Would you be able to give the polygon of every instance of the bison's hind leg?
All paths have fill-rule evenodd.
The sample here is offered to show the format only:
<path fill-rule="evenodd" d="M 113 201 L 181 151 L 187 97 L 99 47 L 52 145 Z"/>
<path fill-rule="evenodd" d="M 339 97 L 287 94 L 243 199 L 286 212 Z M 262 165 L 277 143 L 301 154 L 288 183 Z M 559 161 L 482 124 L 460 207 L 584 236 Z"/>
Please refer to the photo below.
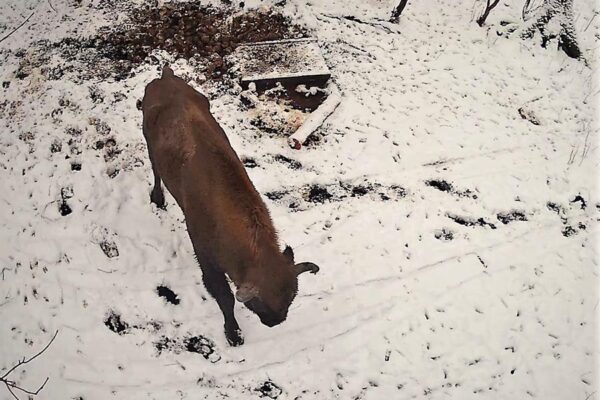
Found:
<path fill-rule="evenodd" d="M 153 164 L 152 168 L 154 176 L 154 186 L 151 192 L 150 198 L 152 203 L 156 204 L 156 206 L 162 209 L 165 209 L 165 200 L 164 193 L 161 186 L 161 181 L 160 177 L 157 172 Z"/>
<path fill-rule="evenodd" d="M 165 200 L 163 191 L 161 185 L 161 179 L 156 167 L 155 163 L 153 159 L 153 152 L 151 148 L 151 141 L 148 140 L 148 137 L 145 118 L 144 120 L 142 131 L 147 143 L 148 153 L 152 170 L 154 177 L 154 186 L 151 192 L 150 196 L 151 202 L 155 204 L 160 208 L 165 209 Z"/>

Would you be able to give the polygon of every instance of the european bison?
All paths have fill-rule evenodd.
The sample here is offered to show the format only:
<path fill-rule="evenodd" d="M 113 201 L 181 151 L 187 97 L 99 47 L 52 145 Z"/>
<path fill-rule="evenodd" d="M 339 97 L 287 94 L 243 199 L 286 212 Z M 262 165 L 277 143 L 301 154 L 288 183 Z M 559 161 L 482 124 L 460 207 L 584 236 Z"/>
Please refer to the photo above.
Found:
<path fill-rule="evenodd" d="M 253 185 L 225 133 L 210 112 L 208 100 L 178 77 L 166 65 L 160 79 L 156 79 L 146 86 L 143 102 L 143 128 L 155 181 L 150 200 L 163 209 L 166 202 L 161 187 L 161 178 L 183 211 L 189 235 L 203 275 L 203 281 L 208 291 L 216 300 L 224 316 L 225 335 L 232 346 L 242 345 L 243 338 L 234 314 L 234 299 L 225 275 L 231 279 L 237 288 L 235 298 L 256 314 L 263 324 L 272 327 L 286 320 L 289 307 L 297 293 L 297 275 L 307 271 L 315 273 L 320 269 L 317 265 L 307 262 L 295 264 L 293 251 L 288 245 L 282 253 L 278 245 L 277 235 L 267 208 Z"/>

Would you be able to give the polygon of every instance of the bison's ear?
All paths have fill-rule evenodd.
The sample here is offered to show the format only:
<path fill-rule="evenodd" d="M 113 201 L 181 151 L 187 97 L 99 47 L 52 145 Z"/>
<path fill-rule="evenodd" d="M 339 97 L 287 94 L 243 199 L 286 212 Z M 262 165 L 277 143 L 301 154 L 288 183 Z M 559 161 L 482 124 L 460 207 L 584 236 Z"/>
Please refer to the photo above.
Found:
<path fill-rule="evenodd" d="M 251 300 L 257 296 L 258 292 L 257 288 L 255 286 L 245 283 L 240 286 L 240 287 L 236 292 L 235 296 L 238 301 L 244 303 Z"/>
<path fill-rule="evenodd" d="M 283 254 L 290 263 L 291 264 L 295 263 L 294 262 L 294 254 L 293 249 L 289 246 L 286 245 L 285 250 L 284 248 Z"/>

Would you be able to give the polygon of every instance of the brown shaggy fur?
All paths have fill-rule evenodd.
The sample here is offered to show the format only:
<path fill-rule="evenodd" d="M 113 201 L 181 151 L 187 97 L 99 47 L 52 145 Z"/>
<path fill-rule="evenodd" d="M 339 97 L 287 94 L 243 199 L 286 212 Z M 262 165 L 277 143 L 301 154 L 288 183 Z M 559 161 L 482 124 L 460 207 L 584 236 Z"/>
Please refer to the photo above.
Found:
<path fill-rule="evenodd" d="M 143 104 L 143 128 L 156 182 L 150 198 L 160 207 L 164 207 L 164 198 L 160 184 L 161 178 L 183 211 L 189 235 L 203 273 L 203 279 L 208 290 L 217 301 L 224 315 L 226 336 L 232 345 L 241 344 L 242 338 L 233 314 L 233 297 L 223 273 L 227 275 L 239 289 L 243 286 L 252 288 L 257 294 L 255 298 L 244 303 L 270 327 L 283 321 L 297 290 L 297 275 L 291 250 L 284 255 L 279 249 L 276 232 L 266 206 L 253 185 L 225 133 L 211 114 L 208 100 L 165 67 L 162 77 L 151 82 L 146 88 Z"/>

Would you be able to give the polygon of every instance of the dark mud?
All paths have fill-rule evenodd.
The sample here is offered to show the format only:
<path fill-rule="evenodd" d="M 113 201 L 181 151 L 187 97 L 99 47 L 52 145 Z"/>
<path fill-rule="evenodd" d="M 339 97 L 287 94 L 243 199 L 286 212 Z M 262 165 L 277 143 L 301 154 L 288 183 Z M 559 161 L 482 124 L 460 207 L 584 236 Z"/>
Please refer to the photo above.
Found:
<path fill-rule="evenodd" d="M 114 311 L 110 310 L 108 314 L 103 323 L 112 331 L 120 335 L 126 334 L 130 328 L 128 323 L 127 323 L 121 319 L 121 316 Z"/>
<path fill-rule="evenodd" d="M 178 305 L 180 304 L 180 300 L 177 294 L 174 292 L 168 287 L 163 285 L 159 285 L 156 289 L 158 296 L 164 298 L 166 302 L 167 302 L 174 305 Z"/>
<path fill-rule="evenodd" d="M 572 203 L 579 203 L 581 209 L 584 210 L 586 209 L 587 205 L 587 203 L 583 197 L 579 194 L 578 194 L 569 202 Z"/>

